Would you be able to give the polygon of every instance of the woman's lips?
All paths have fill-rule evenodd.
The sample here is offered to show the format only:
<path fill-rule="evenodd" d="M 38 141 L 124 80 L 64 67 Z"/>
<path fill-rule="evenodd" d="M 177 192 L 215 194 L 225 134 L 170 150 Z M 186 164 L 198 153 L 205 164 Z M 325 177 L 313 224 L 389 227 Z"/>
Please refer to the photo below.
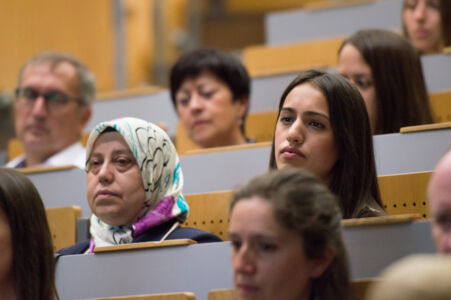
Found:
<path fill-rule="evenodd" d="M 95 197 L 97 200 L 108 199 L 112 197 L 113 196 L 117 196 L 117 194 L 108 190 L 102 190 L 98 192 L 97 192 L 95 196 Z"/>
<path fill-rule="evenodd" d="M 423 28 L 419 28 L 414 31 L 414 33 L 415 37 L 420 38 L 424 38 L 428 36 L 428 30 L 427 30 Z"/>
<path fill-rule="evenodd" d="M 302 152 L 295 148 L 291 147 L 286 147 L 281 150 L 281 154 L 283 157 L 290 158 L 300 157 L 305 158 L 305 156 Z"/>
<path fill-rule="evenodd" d="M 254 285 L 244 284 L 239 284 L 238 283 L 237 288 L 240 292 L 240 293 L 245 294 L 253 294 L 257 292 L 258 291 L 258 287 Z"/>
<path fill-rule="evenodd" d="M 208 123 L 208 121 L 204 120 L 197 120 L 199 121 L 195 121 L 192 127 L 194 128 L 204 125 Z"/>

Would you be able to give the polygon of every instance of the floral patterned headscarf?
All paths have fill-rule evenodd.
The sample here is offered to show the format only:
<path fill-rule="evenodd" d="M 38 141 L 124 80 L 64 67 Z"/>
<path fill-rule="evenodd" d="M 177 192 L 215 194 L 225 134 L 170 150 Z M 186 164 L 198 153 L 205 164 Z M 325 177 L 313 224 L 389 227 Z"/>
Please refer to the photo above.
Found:
<path fill-rule="evenodd" d="M 129 147 L 139 167 L 146 196 L 146 200 L 137 220 L 132 224 L 125 224 L 121 226 L 111 226 L 105 223 L 93 214 L 91 218 L 91 225 L 90 230 L 92 237 L 89 252 L 93 251 L 94 245 L 98 246 L 131 243 L 134 237 L 138 236 L 150 228 L 175 218 L 180 224 L 186 219 L 189 208 L 182 194 L 183 178 L 178 155 L 175 148 L 168 135 L 158 126 L 140 119 L 128 117 L 100 123 L 91 131 L 87 145 L 87 161 L 89 161 L 95 141 L 107 128 L 112 128 L 122 136 Z"/>

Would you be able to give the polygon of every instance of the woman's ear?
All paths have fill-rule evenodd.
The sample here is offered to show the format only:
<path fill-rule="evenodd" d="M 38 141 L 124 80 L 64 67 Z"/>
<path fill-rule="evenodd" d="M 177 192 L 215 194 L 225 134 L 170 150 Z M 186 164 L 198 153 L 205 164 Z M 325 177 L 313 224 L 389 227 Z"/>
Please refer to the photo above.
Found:
<path fill-rule="evenodd" d="M 312 278 L 317 278 L 321 276 L 330 265 L 336 255 L 335 251 L 329 248 L 327 249 L 326 249 L 323 257 L 318 259 L 314 260 L 313 265 L 314 263 L 313 269 L 311 275 Z"/>
<path fill-rule="evenodd" d="M 244 115 L 247 113 L 249 104 L 249 100 L 250 99 L 242 97 L 244 98 L 239 98 L 235 100 L 234 104 L 235 106 L 237 118 L 238 117 L 242 119 L 243 119 Z"/>

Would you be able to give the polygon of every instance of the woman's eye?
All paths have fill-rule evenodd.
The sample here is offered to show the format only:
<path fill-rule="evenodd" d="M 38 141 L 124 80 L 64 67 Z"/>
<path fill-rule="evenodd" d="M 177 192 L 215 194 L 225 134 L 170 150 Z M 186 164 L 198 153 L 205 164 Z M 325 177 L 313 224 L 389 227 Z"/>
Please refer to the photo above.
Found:
<path fill-rule="evenodd" d="M 202 97 L 207 98 L 205 99 L 209 99 L 212 98 L 215 92 L 216 91 L 204 91 L 200 93 Z"/>
<path fill-rule="evenodd" d="M 234 250 L 234 251 L 238 251 L 240 249 L 241 245 L 241 241 L 233 240 L 231 241 L 231 245 Z"/>
<path fill-rule="evenodd" d="M 90 159 L 88 163 L 86 169 L 89 172 L 96 172 L 100 167 L 102 163 L 103 162 L 97 159 Z"/>
<path fill-rule="evenodd" d="M 131 159 L 127 158 L 118 158 L 115 160 L 115 164 L 119 170 L 124 170 L 128 168 L 131 165 L 132 161 Z"/>
<path fill-rule="evenodd" d="M 415 9 L 416 5 L 417 5 L 417 1 L 415 0 L 413 0 L 409 1 L 409 0 L 405 2 L 405 8 L 408 9 Z"/>
<path fill-rule="evenodd" d="M 185 107 L 187 106 L 189 102 L 189 98 L 185 97 L 187 98 L 183 98 L 177 99 L 177 104 L 182 106 Z"/>
<path fill-rule="evenodd" d="M 277 250 L 277 245 L 273 243 L 263 242 L 261 243 L 259 243 L 258 246 L 259 250 L 263 252 L 275 252 L 273 251 Z"/>
<path fill-rule="evenodd" d="M 324 125 L 322 123 L 315 121 L 311 121 L 310 120 L 309 125 L 316 128 L 324 128 Z"/>
<path fill-rule="evenodd" d="M 279 121 L 285 124 L 289 124 L 293 122 L 294 118 L 293 118 L 289 116 L 281 116 L 279 119 Z"/>
<path fill-rule="evenodd" d="M 372 86 L 372 82 L 369 80 L 357 80 L 356 83 L 356 85 L 362 89 L 367 89 L 371 87 Z"/>
<path fill-rule="evenodd" d="M 428 1 L 427 4 L 428 7 L 438 10 L 440 9 L 440 5 L 439 1 L 435 1 L 431 0 L 432 1 Z"/>

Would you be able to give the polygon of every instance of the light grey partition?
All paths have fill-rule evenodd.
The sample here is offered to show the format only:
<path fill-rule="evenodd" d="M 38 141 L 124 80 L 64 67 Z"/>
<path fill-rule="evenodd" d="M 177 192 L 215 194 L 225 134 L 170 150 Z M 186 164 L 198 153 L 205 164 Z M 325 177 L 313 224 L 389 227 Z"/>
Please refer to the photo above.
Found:
<path fill-rule="evenodd" d="M 268 76 L 256 77 L 252 78 L 251 83 L 251 91 L 249 113 L 267 111 L 277 110 L 279 104 L 280 98 L 284 90 L 293 79 L 297 76 L 298 72 L 292 73 L 287 73 Z"/>
<path fill-rule="evenodd" d="M 435 247 L 431 235 L 430 220 L 422 220 L 413 222 L 393 224 L 350 227 L 345 227 L 343 231 L 345 243 L 348 250 L 351 268 L 351 275 L 353 279 L 375 277 L 386 267 L 395 261 L 405 256 L 417 253 L 435 253 Z"/>
<path fill-rule="evenodd" d="M 82 255 L 64 256 L 59 258 L 56 271 L 56 285 L 61 299 L 75 299 L 95 297 L 120 296 L 136 294 L 175 292 L 182 291 L 189 291 L 195 293 L 196 299 L 206 300 L 208 291 L 213 289 L 228 288 L 233 288 L 232 273 L 230 265 L 230 252 L 231 248 L 228 242 L 204 244 L 167 248 L 157 248 L 122 252 Z M 389 264 L 407 255 L 418 253 L 434 253 L 434 247 L 431 238 L 429 221 L 415 221 L 417 222 L 354 227 L 344 227 L 344 240 L 349 252 L 352 278 L 358 278 L 375 277 Z"/>
<path fill-rule="evenodd" d="M 122 296 L 137 294 L 160 293 L 183 291 L 193 292 L 197 299 L 207 299 L 207 294 L 210 289 L 228 288 L 233 287 L 232 271 L 230 267 L 230 243 L 219 243 L 202 244 L 187 246 L 173 247 L 111 253 L 65 256 L 59 258 L 56 271 L 56 285 L 60 298 L 65 300 L 97 297 Z"/>
<path fill-rule="evenodd" d="M 184 176 L 184 187 L 183 192 L 187 194 L 211 192 L 225 190 L 232 190 L 254 177 L 267 171 L 270 153 L 270 145 L 256 148 L 182 156 L 180 160 Z M 451 146 L 451 128 L 438 130 L 409 133 L 380 135 L 373 137 L 377 171 L 377 175 L 386 175 L 412 172 L 429 171 L 433 170 L 437 162 Z M 63 170 L 28 174 L 40 193 L 46 207 L 53 207 L 73 205 L 79 205 L 82 209 L 82 215 L 87 218 L 90 214 L 90 210 L 86 200 L 86 187 L 84 170 L 76 169 Z"/>
<path fill-rule="evenodd" d="M 373 137 L 376 165 L 378 175 L 388 175 L 392 174 L 413 172 L 430 171 L 434 169 L 437 162 L 451 147 L 451 128 L 438 130 L 413 132 L 411 133 L 378 135 Z"/>
<path fill-rule="evenodd" d="M 85 171 L 74 167 L 55 171 L 41 172 L 26 174 L 37 188 L 46 208 L 69 206 L 76 205 L 81 207 L 82 211 L 82 216 L 86 217 L 90 216 L 90 209 L 86 197 L 86 176 Z"/>
<path fill-rule="evenodd" d="M 184 188 L 183 190 L 185 194 L 200 193 L 234 189 L 239 185 L 244 183 L 254 177 L 267 171 L 268 167 L 268 159 L 270 152 L 270 147 L 262 147 L 258 148 L 194 155 L 182 156 L 180 162 L 184 177 Z"/>
<path fill-rule="evenodd" d="M 257 175 L 267 171 L 270 152 L 270 146 L 259 148 L 185 156 L 181 156 L 181 164 L 184 174 L 185 181 L 184 190 L 185 194 L 208 192 L 233 189 L 238 185 L 243 183 Z M 415 132 L 410 133 L 378 135 L 373 138 L 374 144 L 377 173 L 379 175 L 386 175 L 402 173 L 428 171 L 433 170 L 437 162 L 451 146 L 451 128 L 438 130 Z"/>
<path fill-rule="evenodd" d="M 401 32 L 401 18 L 402 0 L 386 0 L 327 9 L 309 10 L 302 9 L 271 13 L 266 16 L 265 21 L 265 32 L 266 44 L 271 45 L 284 44 L 308 40 L 319 39 L 338 36 L 347 36 L 360 29 L 366 28 L 397 29 Z"/>
<path fill-rule="evenodd" d="M 155 123 L 159 123 L 161 122 L 166 124 L 169 135 L 174 135 L 177 122 L 178 119 L 169 96 L 169 92 L 167 90 L 159 92 L 143 95 L 131 96 L 123 98 L 95 101 L 93 108 L 93 116 L 87 126 L 86 131 L 90 130 L 98 123 L 104 121 L 122 117 L 136 117 Z"/>
<path fill-rule="evenodd" d="M 451 54 L 436 54 L 434 55 L 423 55 L 421 58 L 423 70 L 424 75 L 428 92 L 433 92 L 447 90 L 451 90 Z"/>

